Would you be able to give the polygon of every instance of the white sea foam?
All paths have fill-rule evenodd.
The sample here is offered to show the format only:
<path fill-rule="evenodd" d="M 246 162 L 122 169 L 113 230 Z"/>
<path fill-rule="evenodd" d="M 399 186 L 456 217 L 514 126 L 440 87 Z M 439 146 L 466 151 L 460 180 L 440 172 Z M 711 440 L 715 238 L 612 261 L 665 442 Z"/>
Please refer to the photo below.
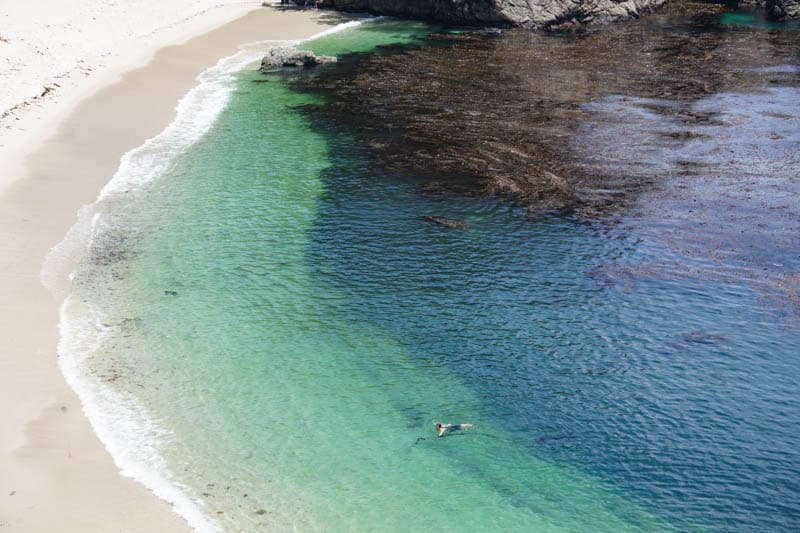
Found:
<path fill-rule="evenodd" d="M 118 192 L 124 192 L 142 185 L 162 175 L 173 159 L 206 134 L 230 99 L 235 83 L 235 74 L 262 57 L 265 47 L 298 43 L 303 41 L 263 41 L 247 45 L 234 55 L 223 59 L 198 77 L 198 84 L 179 101 L 175 120 L 163 131 L 140 146 L 124 154 L 121 159 L 119 169 L 111 180 L 101 191 L 99 200 Z M 304 41 L 313 40 L 358 26 L 365 21 L 350 21 L 316 34 Z"/>
<path fill-rule="evenodd" d="M 103 325 L 103 315 L 100 310 L 85 303 L 71 294 L 64 301 L 60 309 L 59 340 L 59 366 L 68 383 L 76 392 L 81 400 L 84 411 L 101 441 L 110 453 L 122 474 L 138 481 L 150 489 L 154 494 L 172 504 L 174 511 L 184 518 L 194 530 L 204 532 L 220 531 L 219 525 L 202 513 L 202 504 L 191 499 L 171 474 L 159 452 L 159 442 L 168 433 L 151 419 L 135 397 L 113 389 L 94 376 L 90 375 L 87 362 L 111 333 Z"/>
<path fill-rule="evenodd" d="M 374 17 L 364 20 L 358 20 L 340 24 L 332 28 L 318 33 L 303 41 L 304 42 L 311 41 L 352 28 L 356 27 L 366 22 L 373 22 L 385 19 L 387 17 Z"/>
<path fill-rule="evenodd" d="M 105 216 L 100 207 L 114 196 L 139 187 L 161 176 L 175 158 L 206 134 L 228 102 L 235 87 L 236 73 L 259 59 L 263 55 L 265 46 L 295 44 L 299 41 L 265 41 L 245 46 L 237 54 L 223 59 L 198 77 L 198 84 L 178 102 L 176 118 L 161 133 L 123 155 L 118 170 L 100 193 L 95 203 L 81 208 L 76 222 L 63 240 L 50 251 L 41 271 L 42 282 L 58 296 L 66 296 L 60 308 L 59 366 L 67 381 L 79 396 L 84 410 L 95 432 L 112 456 L 121 473 L 138 481 L 164 500 L 197 531 L 220 531 L 220 525 L 204 513 L 202 502 L 195 501 L 173 476 L 160 452 L 161 441 L 169 433 L 155 422 L 135 396 L 112 388 L 90 372 L 88 363 L 113 330 L 105 326 L 104 313 L 99 307 L 59 288 L 64 282 L 65 273 L 72 269 L 91 246 Z M 352 21 L 316 34 L 307 40 L 312 40 L 359 25 L 365 21 Z"/>

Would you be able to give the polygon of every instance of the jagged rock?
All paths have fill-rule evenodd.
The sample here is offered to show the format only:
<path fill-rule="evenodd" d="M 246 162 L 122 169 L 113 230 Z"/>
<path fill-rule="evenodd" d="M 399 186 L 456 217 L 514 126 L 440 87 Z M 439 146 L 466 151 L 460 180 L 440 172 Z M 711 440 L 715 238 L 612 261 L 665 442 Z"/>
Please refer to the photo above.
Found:
<path fill-rule="evenodd" d="M 766 10 L 768 15 L 772 18 L 777 20 L 800 19 L 800 0 L 766 0 Z"/>
<path fill-rule="evenodd" d="M 523 25 L 535 27 L 547 27 L 574 20 L 581 23 L 600 22 L 636 17 L 652 10 L 664 4 L 667 0 L 322 0 L 321 5 L 347 11 L 367 11 L 378 14 L 413 17 L 455 24 L 465 24 L 484 25 L 490 24 L 511 25 Z"/>
<path fill-rule="evenodd" d="M 453 229 L 458 229 L 466 231 L 469 229 L 469 225 L 466 221 L 451 219 L 442 216 L 422 215 L 420 218 L 423 220 L 444 226 Z"/>
<path fill-rule="evenodd" d="M 335 63 L 338 58 L 331 56 L 317 56 L 314 52 L 306 50 L 301 50 L 291 47 L 277 47 L 269 50 L 262 60 L 260 69 L 262 72 L 281 67 L 309 67 L 329 63 Z"/>

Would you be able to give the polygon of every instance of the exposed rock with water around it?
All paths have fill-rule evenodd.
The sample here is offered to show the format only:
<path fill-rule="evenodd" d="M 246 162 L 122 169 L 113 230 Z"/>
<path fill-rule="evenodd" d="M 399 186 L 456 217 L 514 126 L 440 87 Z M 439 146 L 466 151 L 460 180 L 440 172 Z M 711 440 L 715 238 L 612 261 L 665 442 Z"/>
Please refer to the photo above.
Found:
<path fill-rule="evenodd" d="M 800 20 L 800 0 L 766 0 L 766 9 L 769 16 L 777 20 L 785 20 L 796 19 Z"/>
<path fill-rule="evenodd" d="M 335 63 L 338 58 L 331 56 L 317 56 L 314 52 L 306 50 L 301 50 L 291 47 L 277 47 L 269 50 L 262 60 L 260 71 L 262 72 L 277 68 L 286 67 L 312 67 L 320 64 Z"/>

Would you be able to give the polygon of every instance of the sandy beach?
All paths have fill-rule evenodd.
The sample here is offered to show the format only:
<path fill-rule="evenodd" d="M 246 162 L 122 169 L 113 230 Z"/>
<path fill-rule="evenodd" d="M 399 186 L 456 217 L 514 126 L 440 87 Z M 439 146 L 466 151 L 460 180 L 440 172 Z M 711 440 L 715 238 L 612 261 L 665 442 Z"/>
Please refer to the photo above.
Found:
<path fill-rule="evenodd" d="M 3 94 L 6 108 L 22 105 L 5 118 L 0 139 L 0 261 L 4 274 L 0 283 L 0 400 L 4 409 L 0 437 L 0 529 L 13 531 L 168 531 L 188 529 L 185 521 L 140 484 L 121 475 L 108 452 L 94 434 L 76 395 L 67 385 L 57 366 L 59 306 L 68 289 L 69 258 L 62 263 L 49 290 L 43 286 L 40 274 L 45 257 L 75 222 L 79 207 L 92 203 L 116 170 L 121 156 L 163 130 L 174 118 L 176 102 L 196 83 L 196 77 L 220 58 L 234 54 L 241 44 L 255 41 L 301 39 L 333 27 L 344 20 L 333 13 L 260 7 L 260 2 L 236 2 L 214 8 L 212 2 L 186 2 L 187 12 L 152 16 L 118 38 L 101 39 L 100 59 L 78 49 L 69 60 L 76 65 L 52 93 L 37 99 L 29 88 L 42 84 L 48 73 L 35 73 L 19 83 L 18 95 Z M 114 11 L 114 1 L 93 1 L 94 13 L 102 22 L 95 31 L 107 33 L 124 13 Z M 53 25 L 52 46 L 64 46 L 86 13 L 76 9 L 74 24 Z M 5 12 L 3 24 L 13 28 L 13 23 Z M 27 15 L 35 16 L 32 6 Z"/>

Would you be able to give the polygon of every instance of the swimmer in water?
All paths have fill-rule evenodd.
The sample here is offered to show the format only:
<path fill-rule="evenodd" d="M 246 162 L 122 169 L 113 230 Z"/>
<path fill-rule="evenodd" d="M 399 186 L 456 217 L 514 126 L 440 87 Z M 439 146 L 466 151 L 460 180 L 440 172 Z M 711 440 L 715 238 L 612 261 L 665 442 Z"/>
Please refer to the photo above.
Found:
<path fill-rule="evenodd" d="M 443 437 L 447 433 L 458 431 L 463 429 L 472 428 L 474 425 L 466 423 L 458 424 L 446 424 L 436 423 L 435 428 L 438 434 L 438 437 Z"/>

